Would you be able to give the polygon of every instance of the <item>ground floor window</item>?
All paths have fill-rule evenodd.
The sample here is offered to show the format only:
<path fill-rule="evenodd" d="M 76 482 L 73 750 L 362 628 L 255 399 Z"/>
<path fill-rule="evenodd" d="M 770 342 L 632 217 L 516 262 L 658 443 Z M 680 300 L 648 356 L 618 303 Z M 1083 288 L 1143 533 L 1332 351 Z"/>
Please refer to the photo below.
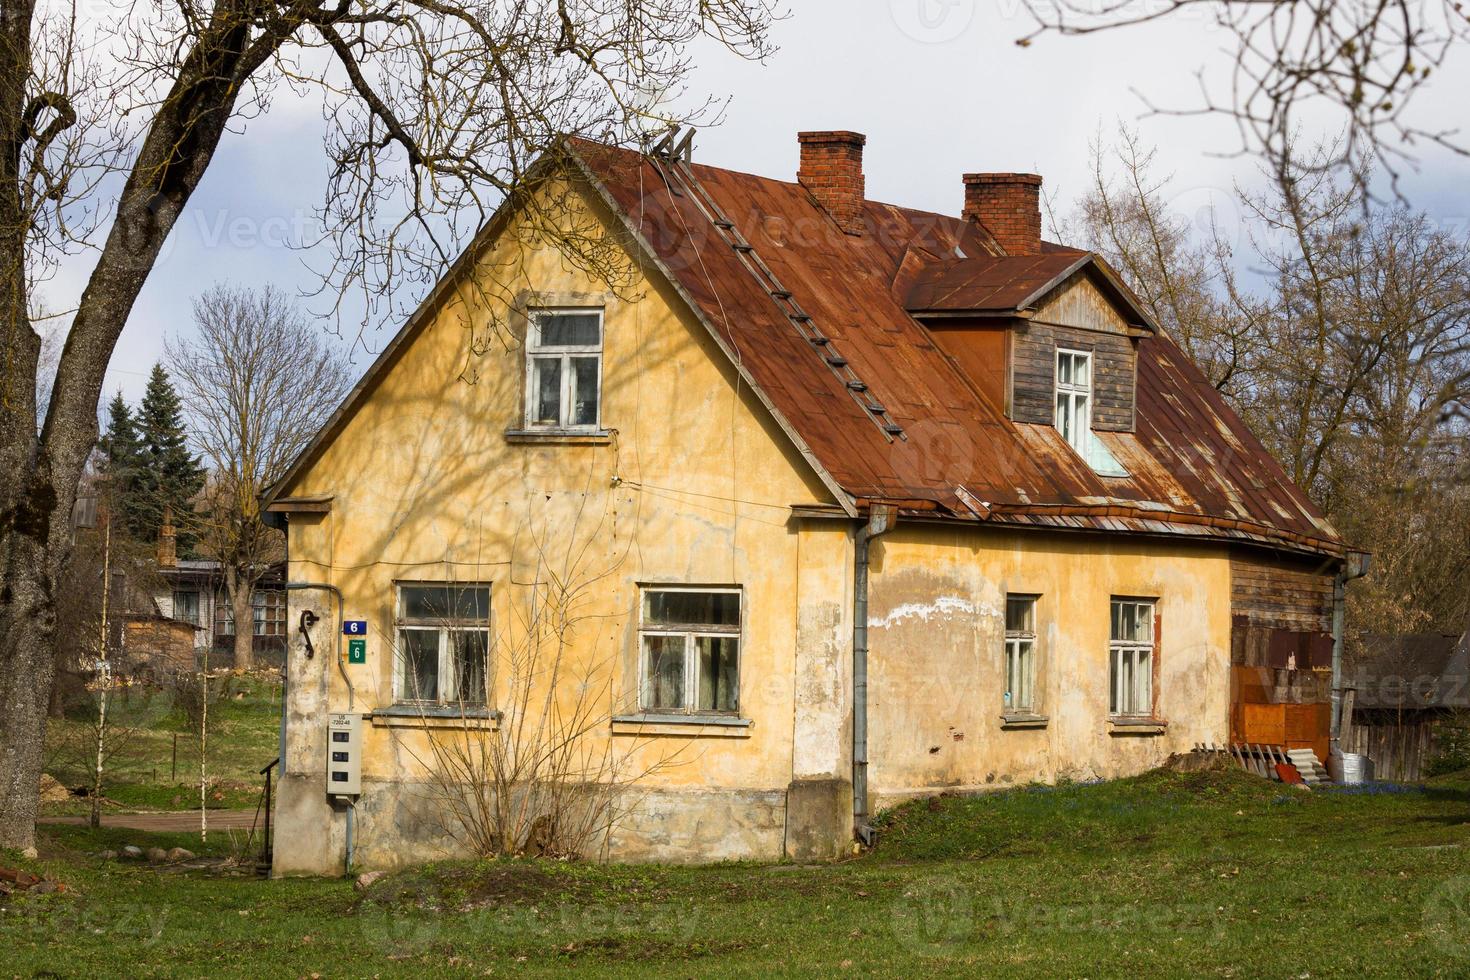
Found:
<path fill-rule="evenodd" d="M 1111 604 L 1110 678 L 1110 714 L 1121 717 L 1147 717 L 1153 714 L 1153 681 L 1155 645 L 1155 603 L 1151 600 L 1114 598 Z"/>
<path fill-rule="evenodd" d="M 395 665 L 395 697 L 402 701 L 443 704 L 486 704 L 488 699 L 488 670 L 490 586 L 481 584 L 441 583 L 398 584 Z"/>
<path fill-rule="evenodd" d="M 275 637 L 285 635 L 286 605 L 285 592 L 279 590 L 257 589 L 251 595 L 251 635 L 258 637 Z M 228 592 L 222 591 L 217 594 L 215 601 L 216 634 L 233 636 L 235 632 L 233 609 Z"/>
<path fill-rule="evenodd" d="M 704 589 L 650 587 L 643 589 L 640 622 L 641 672 L 640 707 L 646 711 L 693 713 L 698 712 L 735 713 L 738 709 L 739 662 L 741 638 L 741 592 L 738 588 Z"/>
<path fill-rule="evenodd" d="M 173 594 L 173 618 L 180 621 L 196 625 L 200 625 L 200 592 L 193 590 L 175 590 Z"/>
<path fill-rule="evenodd" d="M 1034 711 L 1036 706 L 1034 695 L 1036 634 L 1035 629 L 1035 596 L 1008 595 L 1006 605 L 1005 660 L 1005 678 L 1004 707 L 1006 711 L 1021 713 Z"/>

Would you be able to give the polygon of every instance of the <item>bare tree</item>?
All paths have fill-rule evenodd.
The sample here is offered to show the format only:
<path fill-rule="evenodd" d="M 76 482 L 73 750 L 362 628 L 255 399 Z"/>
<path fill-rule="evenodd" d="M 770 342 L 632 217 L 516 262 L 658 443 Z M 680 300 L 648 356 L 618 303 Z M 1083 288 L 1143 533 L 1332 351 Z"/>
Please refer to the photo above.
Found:
<path fill-rule="evenodd" d="M 577 209 L 550 169 L 532 169 L 536 157 L 556 160 L 570 135 L 634 142 L 649 125 L 702 115 L 710 106 L 685 96 L 691 42 L 705 36 L 744 56 L 763 56 L 772 12 L 767 0 L 524 0 L 478 5 L 449 0 L 330 0 L 237 0 L 144 7 L 124 3 L 103 12 L 50 0 L 0 0 L 0 286 L 5 352 L 0 371 L 0 846 L 32 847 L 44 718 L 52 677 L 55 583 L 71 540 L 68 523 L 78 478 L 97 437 L 97 403 L 111 353 L 163 245 L 220 150 L 225 133 L 269 111 L 277 90 L 322 100 L 331 168 L 321 215 L 324 296 L 353 297 L 352 305 L 331 304 L 341 319 L 352 306 L 365 308 L 367 321 L 390 322 L 435 282 L 491 209 L 508 199 L 522 207 L 532 235 L 582 269 L 616 275 L 621 243 L 564 217 Z M 96 255 L 73 312 L 43 424 L 37 424 L 36 379 L 41 340 L 29 321 L 29 296 L 63 256 L 85 249 Z"/>
<path fill-rule="evenodd" d="M 1128 0 L 1024 0 L 1037 26 L 1017 42 L 1028 46 L 1043 34 L 1085 35 L 1167 19 L 1188 23 L 1202 33 L 1213 28 L 1234 41 L 1234 63 L 1225 92 L 1213 91 L 1202 68 L 1199 78 L 1201 96 L 1197 103 L 1165 108 L 1146 101 L 1150 112 L 1228 115 L 1238 123 L 1242 151 L 1263 153 L 1273 169 L 1302 170 L 1310 161 L 1296 157 L 1296 137 L 1309 114 L 1325 112 L 1336 117 L 1335 129 L 1346 135 L 1333 155 L 1311 159 L 1310 165 L 1344 171 L 1356 181 L 1375 167 L 1396 181 L 1403 164 L 1412 163 L 1417 146 L 1434 145 L 1465 155 L 1470 147 L 1455 126 L 1427 122 L 1412 110 L 1415 98 L 1470 40 L 1470 20 L 1459 0 L 1169 0 L 1144 5 Z"/>
<path fill-rule="evenodd" d="M 1144 145 L 1136 131 L 1120 125 L 1116 143 L 1109 147 L 1098 138 L 1091 145 L 1092 182 L 1062 234 L 1098 253 L 1123 275 L 1151 316 L 1190 354 L 1215 387 L 1229 394 L 1243 386 L 1252 367 L 1252 329 L 1260 314 L 1238 286 L 1234 252 L 1212 220 L 1208 229 L 1194 227 L 1189 217 L 1171 208 L 1167 197 L 1171 178 L 1154 172 L 1156 151 Z"/>
<path fill-rule="evenodd" d="M 1459 630 L 1468 612 L 1463 580 L 1470 571 L 1470 428 L 1465 411 L 1470 392 L 1470 240 L 1401 205 L 1363 204 L 1359 183 L 1321 164 L 1337 155 L 1334 146 L 1307 157 L 1303 170 L 1273 172 L 1265 193 L 1241 194 L 1247 246 L 1241 256 L 1221 247 L 1212 229 L 1193 228 L 1168 205 L 1169 183 L 1150 172 L 1151 153 L 1126 131 L 1115 152 L 1095 153 L 1095 182 L 1070 223 L 1078 236 L 1115 264 L 1159 322 L 1186 345 L 1296 481 L 1308 490 L 1352 544 L 1375 552 L 1373 573 L 1349 594 L 1355 623 L 1380 631 Z M 1258 281 L 1248 290 L 1237 279 L 1232 263 L 1255 265 Z"/>
<path fill-rule="evenodd" d="M 187 341 L 171 337 L 165 344 L 167 361 L 180 387 L 194 440 L 210 467 L 205 493 L 196 511 L 184 518 L 197 537 L 199 551 L 221 563 L 221 573 L 231 605 L 234 623 L 234 667 L 253 666 L 252 597 L 258 581 L 285 552 L 280 533 L 264 524 L 259 502 L 264 491 L 278 480 L 344 396 L 351 383 L 349 364 L 284 294 L 270 286 L 255 290 L 221 284 L 203 293 L 194 303 L 195 332 Z"/>

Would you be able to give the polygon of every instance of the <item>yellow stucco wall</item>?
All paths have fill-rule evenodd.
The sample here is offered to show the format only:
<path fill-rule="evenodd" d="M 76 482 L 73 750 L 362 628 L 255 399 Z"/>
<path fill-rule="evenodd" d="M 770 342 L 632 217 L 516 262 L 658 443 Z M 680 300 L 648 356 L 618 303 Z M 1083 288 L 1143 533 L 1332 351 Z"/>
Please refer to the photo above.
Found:
<path fill-rule="evenodd" d="M 522 640 L 534 581 L 569 580 L 577 586 L 568 660 L 593 673 L 603 718 L 637 708 L 639 584 L 741 586 L 745 613 L 741 651 L 740 714 L 751 723 L 738 737 L 692 737 L 687 729 L 653 739 L 599 732 L 635 770 L 666 756 L 675 760 L 652 780 L 662 787 L 784 793 L 791 779 L 799 540 L 789 507 L 832 499 L 697 323 L 652 279 L 640 278 L 620 296 L 597 286 L 551 251 L 507 242 L 484 257 L 476 274 L 515 284 L 524 305 L 600 305 L 604 310 L 603 426 L 614 433 L 608 445 L 526 444 L 507 440 L 507 430 L 521 429 L 524 357 L 518 340 L 493 337 L 485 354 L 469 353 L 471 336 L 483 343 L 490 317 L 448 303 L 405 348 L 333 441 L 287 493 L 332 496 L 330 514 L 293 517 L 290 528 L 290 579 L 335 584 L 345 595 L 345 617 L 368 620 L 367 664 L 345 667 L 355 690 L 354 711 L 371 711 L 393 702 L 394 581 L 449 580 L 490 583 L 497 679 L 510 673 L 504 658 Z M 347 686 L 329 654 L 305 661 L 297 643 L 290 658 L 293 723 L 288 725 L 287 778 L 317 779 L 323 769 L 321 714 L 348 709 Z M 413 728 L 376 722 L 365 727 L 364 782 L 419 778 L 430 754 Z M 316 631 L 318 648 L 335 643 L 335 610 L 325 592 L 296 592 L 291 617 L 308 604 L 326 617 Z M 709 828 L 709 857 L 720 857 L 724 829 Z M 362 814 L 359 845 L 366 848 L 374 829 Z M 304 823 L 330 818 L 320 806 L 301 815 Z M 501 311 L 514 332 L 524 320 L 512 308 Z M 302 857 L 300 870 L 317 870 L 319 855 Z"/>
<path fill-rule="evenodd" d="M 1225 742 L 1229 692 L 1230 566 L 1226 548 L 1134 538 L 944 528 L 909 524 L 877 540 L 870 589 L 871 790 L 879 806 L 922 792 L 987 788 L 1031 781 L 1106 778 L 1142 771 L 1199 742 Z M 1157 715 L 1169 724 L 1164 734 L 1112 735 L 1108 721 L 1109 613 L 1112 596 L 1156 597 L 1158 625 Z M 1048 717 L 1044 728 L 1003 730 L 1005 600 L 1007 593 L 1036 595 L 1038 713 Z"/>

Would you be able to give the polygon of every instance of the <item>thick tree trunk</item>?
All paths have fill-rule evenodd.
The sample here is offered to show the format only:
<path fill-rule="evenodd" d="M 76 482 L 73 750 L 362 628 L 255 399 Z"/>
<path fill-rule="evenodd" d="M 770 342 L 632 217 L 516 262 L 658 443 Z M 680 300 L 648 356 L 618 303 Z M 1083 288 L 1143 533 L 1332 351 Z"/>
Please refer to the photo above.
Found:
<path fill-rule="evenodd" d="M 257 0 L 235 0 L 217 5 L 194 47 L 182 58 L 175 83 L 157 109 L 119 197 L 113 222 L 79 302 L 60 360 L 45 421 L 38 438 L 34 380 L 41 340 L 30 326 L 25 263 L 28 220 L 20 194 L 21 152 L 33 135 L 25 118 L 26 82 L 32 75 L 30 38 L 32 9 L 27 0 L 0 0 L 0 256 L 0 329 L 4 330 L 0 362 L 0 792 L 0 847 L 32 848 L 46 714 L 54 676 L 54 582 L 70 548 L 70 517 L 77 486 L 98 437 L 97 410 L 104 375 L 119 336 L 164 241 L 210 163 L 243 81 L 272 53 L 283 35 L 270 34 L 248 49 Z"/>
<path fill-rule="evenodd" d="M 252 590 L 251 584 L 242 578 L 236 577 L 231 592 L 231 599 L 235 626 L 234 643 L 234 665 L 237 670 L 253 669 L 253 612 L 251 600 Z"/>
<path fill-rule="evenodd" d="M 0 606 L 0 719 L 0 845 L 25 850 L 34 847 L 34 833 L 47 713 L 54 672 L 53 638 L 54 622 L 52 583 L 44 551 L 37 542 L 12 534 L 7 549 L 11 563 L 3 582 L 5 601 Z"/>

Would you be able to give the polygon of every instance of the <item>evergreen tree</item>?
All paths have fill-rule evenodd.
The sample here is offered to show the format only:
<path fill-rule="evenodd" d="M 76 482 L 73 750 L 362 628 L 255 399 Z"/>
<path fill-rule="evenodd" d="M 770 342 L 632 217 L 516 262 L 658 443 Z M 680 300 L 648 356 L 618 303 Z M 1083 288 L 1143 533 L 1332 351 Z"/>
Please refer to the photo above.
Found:
<path fill-rule="evenodd" d="M 137 415 L 142 464 L 127 511 L 129 529 L 141 540 L 156 539 L 166 506 L 172 509 L 177 525 L 190 511 L 190 500 L 203 488 L 205 472 L 198 459 L 189 452 L 180 399 L 167 373 L 161 365 L 155 363 Z M 181 528 L 178 538 L 180 553 L 188 553 L 192 547 L 192 538 Z"/>
<path fill-rule="evenodd" d="M 100 442 L 100 448 L 106 458 L 106 474 L 110 483 L 109 492 L 113 507 L 121 514 L 123 520 L 131 526 L 130 509 L 131 500 L 136 493 L 140 474 L 143 468 L 142 445 L 134 414 L 119 391 L 108 405 L 108 420 L 106 430 Z"/>

